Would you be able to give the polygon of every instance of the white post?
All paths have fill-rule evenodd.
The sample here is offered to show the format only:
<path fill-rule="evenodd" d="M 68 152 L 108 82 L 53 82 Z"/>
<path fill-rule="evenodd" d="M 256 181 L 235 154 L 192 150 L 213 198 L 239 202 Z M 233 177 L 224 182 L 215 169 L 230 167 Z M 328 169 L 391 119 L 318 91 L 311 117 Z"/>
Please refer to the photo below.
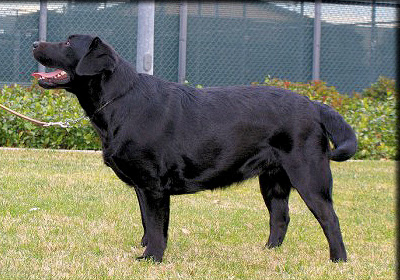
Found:
<path fill-rule="evenodd" d="M 315 3 L 315 7 L 314 28 L 314 32 L 313 53 L 313 59 L 312 78 L 314 80 L 320 80 L 320 59 L 321 37 L 321 0 L 316 0 Z"/>
<path fill-rule="evenodd" d="M 39 22 L 39 28 L 38 26 L 39 36 L 39 41 L 46 41 L 47 39 L 47 0 L 40 0 Z M 45 66 L 44 66 L 39 63 L 38 66 L 38 72 L 45 72 Z"/>
<path fill-rule="evenodd" d="M 136 69 L 138 73 L 144 73 L 148 74 L 153 75 L 154 49 L 154 25 L 155 5 L 154 0 L 140 0 L 138 3 L 138 21 L 137 44 L 137 52 Z"/>
<path fill-rule="evenodd" d="M 185 82 L 186 72 L 186 68 L 187 36 L 187 23 L 188 13 L 187 15 L 188 8 L 187 4 L 188 5 L 186 0 L 182 0 L 184 1 L 181 1 L 180 10 L 179 15 L 180 13 L 180 19 L 179 40 L 179 52 L 178 73 L 178 82 L 182 84 Z"/>

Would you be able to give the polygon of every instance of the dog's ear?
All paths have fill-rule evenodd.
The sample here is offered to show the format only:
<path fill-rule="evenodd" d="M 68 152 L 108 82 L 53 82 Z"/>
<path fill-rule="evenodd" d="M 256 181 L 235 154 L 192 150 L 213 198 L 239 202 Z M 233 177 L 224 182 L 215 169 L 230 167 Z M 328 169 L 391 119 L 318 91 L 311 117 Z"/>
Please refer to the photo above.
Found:
<path fill-rule="evenodd" d="M 118 58 L 115 52 L 111 47 L 106 44 L 99 38 L 95 37 L 92 41 L 89 48 L 88 52 L 84 55 L 78 63 L 76 69 L 76 73 L 79 75 L 94 75 L 99 74 L 105 71 L 113 71 L 116 66 Z"/>

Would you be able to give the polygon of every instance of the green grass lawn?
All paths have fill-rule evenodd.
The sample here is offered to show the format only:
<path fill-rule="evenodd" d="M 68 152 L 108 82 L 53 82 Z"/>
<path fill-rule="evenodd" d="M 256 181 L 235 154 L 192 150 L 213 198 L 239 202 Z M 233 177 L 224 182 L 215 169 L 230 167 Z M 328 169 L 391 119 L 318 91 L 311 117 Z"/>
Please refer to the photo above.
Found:
<path fill-rule="evenodd" d="M 325 279 L 385 279 L 395 279 L 395 161 L 360 161 L 340 163 L 332 163 L 335 208 L 339 217 L 348 255 L 348 262 L 336 264 L 329 261 L 328 244 L 319 225 L 297 193 L 293 190 L 290 200 L 291 221 L 285 241 L 279 249 L 268 250 L 263 248 L 269 235 L 268 214 L 260 193 L 257 180 L 253 179 L 224 190 L 202 192 L 194 195 L 176 196 L 172 198 L 169 244 L 162 264 L 135 261 L 135 257 L 141 255 L 143 250 L 139 245 L 142 232 L 138 203 L 133 189 L 126 187 L 111 171 L 103 165 L 100 153 L 86 153 L 30 150 L 0 150 L 0 279 L 116 279 Z"/>

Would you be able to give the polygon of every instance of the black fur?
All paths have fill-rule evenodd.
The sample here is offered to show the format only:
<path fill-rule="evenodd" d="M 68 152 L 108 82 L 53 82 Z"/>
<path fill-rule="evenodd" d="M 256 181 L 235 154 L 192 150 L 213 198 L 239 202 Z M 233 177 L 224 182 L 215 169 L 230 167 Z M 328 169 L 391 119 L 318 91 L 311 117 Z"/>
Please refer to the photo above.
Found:
<path fill-rule="evenodd" d="M 346 251 L 343 243 L 338 221 L 332 205 L 332 179 L 329 163 L 330 159 L 341 161 L 350 158 L 356 151 L 356 140 L 354 132 L 338 113 L 329 107 L 312 101 L 290 91 L 268 86 L 240 86 L 197 89 L 183 85 L 164 81 L 152 76 L 139 74 L 108 45 L 98 38 L 86 35 L 71 35 L 67 42 L 55 43 L 35 42 L 33 53 L 35 58 L 45 66 L 64 70 L 69 75 L 62 82 L 52 79 L 41 79 L 38 84 L 46 88 L 64 88 L 76 95 L 102 140 L 104 162 L 111 167 L 121 180 L 135 188 L 140 206 L 144 231 L 142 245 L 146 247 L 142 258 L 153 258 L 157 261 L 161 261 L 166 247 L 169 217 L 170 195 L 194 193 L 198 191 L 223 187 L 258 175 L 262 194 L 270 214 L 270 234 L 267 247 L 276 247 L 282 243 L 289 223 L 288 198 L 292 186 L 297 190 L 321 225 L 329 243 L 331 261 L 346 260 Z M 329 146 L 329 138 L 337 148 L 332 151 Z"/>

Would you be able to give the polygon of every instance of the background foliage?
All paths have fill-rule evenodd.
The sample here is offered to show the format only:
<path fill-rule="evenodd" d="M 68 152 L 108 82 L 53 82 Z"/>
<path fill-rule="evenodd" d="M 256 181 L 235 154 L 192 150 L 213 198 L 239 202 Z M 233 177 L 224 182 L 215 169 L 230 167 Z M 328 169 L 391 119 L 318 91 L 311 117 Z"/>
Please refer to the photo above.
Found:
<path fill-rule="evenodd" d="M 101 143 L 96 133 L 87 119 L 83 119 L 71 128 L 62 128 L 57 126 L 51 127 L 40 127 L 17 117 L 5 111 L 0 109 L 0 117 L 1 121 L 0 130 L 0 146 L 11 147 L 45 148 L 64 149 L 101 149 Z M 84 113 L 75 97 L 71 94 L 63 90 L 47 90 L 40 88 L 35 81 L 31 86 L 26 87 L 16 84 L 9 86 L 4 86 L 1 92 L 0 99 L 0 103 L 18 112 L 39 120 L 46 122 L 55 122 L 76 119 L 84 115 Z"/>
<path fill-rule="evenodd" d="M 354 159 L 396 159 L 396 114 L 395 81 L 381 76 L 378 81 L 360 93 L 356 93 L 351 96 L 341 94 L 333 87 L 321 81 L 305 83 L 297 83 L 268 77 L 261 83 L 252 84 L 275 86 L 292 90 L 313 100 L 319 100 L 334 107 L 356 131 L 359 142 L 359 149 Z M 64 149 L 101 149 L 101 143 L 90 123 L 87 119 L 83 119 L 71 128 L 49 127 L 39 127 L 10 114 L 4 110 L 0 110 L 0 146 L 13 147 L 47 148 Z M 70 119 L 77 119 L 85 114 L 74 96 L 63 90 L 46 90 L 39 87 L 35 81 L 31 86 L 25 87 L 17 84 L 3 87 L 0 96 L 0 103 L 14 110 L 40 120 L 48 122 L 64 121 Z"/>

